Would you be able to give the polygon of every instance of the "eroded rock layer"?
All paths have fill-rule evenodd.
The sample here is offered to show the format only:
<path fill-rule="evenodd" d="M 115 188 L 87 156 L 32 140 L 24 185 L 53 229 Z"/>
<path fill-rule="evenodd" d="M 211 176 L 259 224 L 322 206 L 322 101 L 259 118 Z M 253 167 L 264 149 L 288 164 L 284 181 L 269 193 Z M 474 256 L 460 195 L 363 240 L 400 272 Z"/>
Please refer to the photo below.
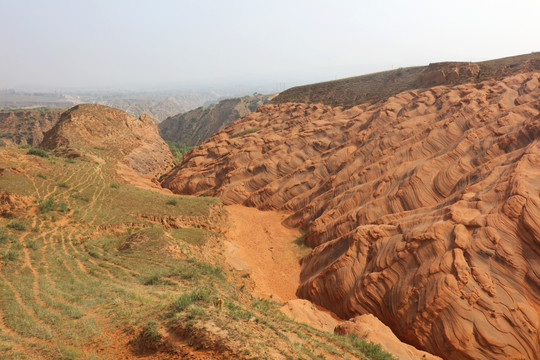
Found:
<path fill-rule="evenodd" d="M 62 114 L 60 121 L 49 131 L 45 133 L 41 146 L 47 149 L 59 151 L 68 156 L 83 156 L 86 149 L 102 151 L 104 155 L 114 158 L 122 165 L 139 174 L 157 177 L 171 168 L 174 160 L 168 146 L 160 136 L 156 124 L 150 116 L 143 114 L 137 118 L 121 110 L 101 105 L 82 104 L 74 107 Z"/>
<path fill-rule="evenodd" d="M 345 319 L 370 312 L 386 323 L 401 340 L 448 359 L 535 359 L 540 351 L 540 126 L 540 72 L 529 72 L 494 81 L 404 92 L 374 105 L 361 105 L 345 110 L 322 105 L 291 104 L 268 105 L 234 123 L 188 154 L 185 160 L 164 179 L 163 184 L 177 193 L 219 195 L 226 204 L 239 203 L 263 209 L 281 209 L 295 212 L 286 221 L 288 225 L 307 227 L 306 242 L 315 249 L 302 260 L 301 284 L 297 294 L 329 309 Z"/>

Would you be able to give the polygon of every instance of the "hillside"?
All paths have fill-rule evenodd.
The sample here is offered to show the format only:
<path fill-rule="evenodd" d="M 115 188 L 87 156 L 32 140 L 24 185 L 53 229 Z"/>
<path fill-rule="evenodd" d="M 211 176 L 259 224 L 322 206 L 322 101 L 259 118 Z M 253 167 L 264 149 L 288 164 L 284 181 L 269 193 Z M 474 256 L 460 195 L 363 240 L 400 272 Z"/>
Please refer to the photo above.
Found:
<path fill-rule="evenodd" d="M 401 340 L 447 359 L 536 359 L 540 349 L 540 243 L 540 182 L 540 71 L 527 71 L 538 66 L 537 53 L 529 57 L 509 58 L 504 61 L 523 61 L 500 72 L 500 61 L 466 65 L 457 78 L 470 79 L 469 73 L 478 66 L 473 82 L 452 86 L 434 86 L 425 90 L 432 78 L 437 85 L 437 72 L 431 77 L 423 70 L 412 69 L 407 71 L 424 71 L 422 89 L 401 92 L 375 104 L 366 103 L 346 109 L 322 104 L 279 103 L 287 98 L 287 91 L 267 105 L 233 123 L 187 154 L 184 161 L 163 178 L 163 185 L 178 194 L 219 196 L 225 204 L 241 204 L 265 210 L 275 209 L 293 212 L 284 224 L 306 229 L 305 242 L 314 248 L 301 262 L 301 285 L 296 294 L 324 307 L 347 319 L 363 314 L 373 314 L 389 326 Z M 352 106 L 356 97 L 341 96 L 346 81 L 304 87 L 311 95 L 298 99 L 311 101 L 321 95 L 325 101 Z M 493 79 L 481 81 L 486 67 L 492 65 Z"/>
<path fill-rule="evenodd" d="M 296 231 L 284 228 L 279 221 L 285 214 L 254 213 L 240 209 L 228 211 L 216 197 L 183 197 L 155 189 L 151 190 L 134 186 L 135 178 L 125 178 L 119 165 L 157 133 L 156 125 L 148 118 L 137 119 L 118 110 L 96 105 L 80 105 L 66 112 L 56 127 L 47 134 L 43 146 L 54 150 L 50 154 L 39 149 L 0 147 L 0 357 L 10 359 L 254 359 L 329 358 L 390 360 L 391 356 L 376 345 L 364 341 L 353 335 L 341 336 L 293 321 L 279 311 L 281 305 L 259 294 L 262 285 L 266 295 L 280 292 L 279 285 L 260 268 L 237 270 L 241 254 L 228 252 L 232 245 L 235 250 L 255 244 L 271 275 L 283 270 L 271 262 L 274 246 L 288 255 L 286 264 L 297 261 L 295 240 Z M 265 226 L 262 235 L 252 226 Z M 158 164 L 150 173 L 164 168 Z M 255 235 L 247 238 L 242 231 Z"/>
<path fill-rule="evenodd" d="M 27 145 L 36 146 L 40 144 L 43 138 L 43 133 L 51 129 L 59 119 L 61 114 L 66 109 L 58 108 L 36 108 L 32 109 L 0 110 L 0 146 L 21 145 Z"/>
<path fill-rule="evenodd" d="M 84 157 L 90 155 L 91 160 L 99 162 L 106 160 L 117 164 L 122 174 L 127 177 L 145 177 L 149 179 L 156 178 L 172 167 L 173 160 L 172 155 L 168 147 L 159 135 L 157 126 L 151 117 L 143 114 L 138 119 L 120 110 L 100 105 L 82 104 L 74 107 L 62 114 L 60 121 L 49 131 L 45 133 L 44 138 L 40 146 L 45 149 L 54 151 L 59 154 L 73 158 Z M 94 155 L 96 149 L 100 155 Z"/>
<path fill-rule="evenodd" d="M 240 98 L 226 99 L 221 101 L 217 104 L 207 107 L 203 107 L 170 117 L 159 124 L 160 134 L 166 141 L 171 142 L 180 143 L 189 146 L 197 146 L 213 134 L 237 119 L 254 111 L 260 106 L 266 104 L 271 99 L 273 95 L 254 95 Z"/>
<path fill-rule="evenodd" d="M 425 66 L 409 67 L 321 83 L 296 87 L 286 90 L 273 99 L 271 103 L 280 104 L 289 102 L 308 103 L 321 103 L 335 107 L 340 106 L 347 108 L 369 102 L 377 102 L 404 91 L 441 85 L 455 85 L 473 82 L 477 83 L 483 81 L 493 79 L 501 79 L 506 76 L 528 71 L 540 70 L 540 52 L 481 62 L 449 62 L 435 63 Z"/>

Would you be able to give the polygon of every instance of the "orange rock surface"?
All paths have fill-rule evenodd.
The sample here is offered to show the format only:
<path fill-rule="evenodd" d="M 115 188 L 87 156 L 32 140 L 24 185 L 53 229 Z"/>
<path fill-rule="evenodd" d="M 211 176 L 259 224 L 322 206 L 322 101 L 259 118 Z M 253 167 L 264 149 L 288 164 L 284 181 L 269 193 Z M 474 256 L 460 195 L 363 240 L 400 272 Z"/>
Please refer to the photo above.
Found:
<path fill-rule="evenodd" d="M 121 168 L 136 172 L 140 176 L 157 177 L 171 168 L 174 160 L 169 148 L 159 135 L 157 125 L 150 116 L 143 114 L 137 118 L 121 110 L 101 105 L 83 104 L 74 107 L 62 114 L 60 121 L 50 130 L 45 133 L 41 146 L 46 149 L 61 151 L 68 156 L 81 156 L 85 154 L 85 149 L 100 150 L 117 160 Z"/>
<path fill-rule="evenodd" d="M 163 185 L 177 193 L 218 195 L 227 204 L 241 204 L 259 208 L 294 211 L 284 222 L 291 227 L 307 228 L 306 242 L 315 249 L 302 260 L 301 284 L 296 294 L 347 318 L 369 313 L 374 314 L 402 340 L 446 359 L 536 359 L 540 350 L 540 72 L 529 72 L 508 77 L 503 80 L 403 92 L 375 105 L 364 104 L 345 110 L 322 105 L 292 104 L 268 105 L 240 119 L 189 153 L 184 161 L 163 179 Z"/>

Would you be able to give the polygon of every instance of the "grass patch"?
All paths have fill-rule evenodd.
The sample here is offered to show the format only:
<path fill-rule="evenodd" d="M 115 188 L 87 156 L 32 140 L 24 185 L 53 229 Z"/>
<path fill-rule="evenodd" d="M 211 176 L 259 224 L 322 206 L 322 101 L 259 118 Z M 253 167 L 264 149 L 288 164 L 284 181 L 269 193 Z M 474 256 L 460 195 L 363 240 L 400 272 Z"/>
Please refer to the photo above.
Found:
<path fill-rule="evenodd" d="M 205 244 L 207 240 L 208 236 L 217 235 L 219 234 L 212 231 L 196 228 L 182 228 L 178 229 L 171 229 L 170 234 L 176 239 L 189 244 L 194 245 L 201 246 Z"/>
<path fill-rule="evenodd" d="M 184 311 L 188 306 L 194 303 L 202 302 L 206 303 L 210 303 L 213 298 L 212 294 L 215 291 L 211 291 L 208 287 L 200 287 L 193 290 L 189 293 L 181 294 L 172 305 L 172 312 L 176 313 Z"/>
<path fill-rule="evenodd" d="M 372 343 L 359 338 L 356 334 L 352 333 L 347 335 L 347 339 L 351 342 L 352 345 L 363 353 L 371 359 L 376 360 L 398 360 L 390 354 L 384 351 L 379 344 Z"/>
<path fill-rule="evenodd" d="M 39 207 L 40 212 L 43 213 L 47 213 L 47 212 L 55 210 L 56 205 L 55 202 L 54 198 L 51 196 L 40 202 Z"/>
<path fill-rule="evenodd" d="M 25 231 L 27 228 L 27 224 L 22 221 L 14 220 L 6 225 L 7 228 L 10 228 L 19 231 Z"/>
<path fill-rule="evenodd" d="M 49 158 L 49 153 L 46 151 L 42 149 L 36 148 L 30 148 L 27 153 L 29 155 L 33 155 L 38 156 L 44 158 Z"/>
<path fill-rule="evenodd" d="M 166 203 L 168 205 L 176 206 L 178 204 L 178 200 L 176 199 L 168 199 Z"/>
<path fill-rule="evenodd" d="M 245 130 L 244 130 L 234 134 L 229 137 L 231 138 L 235 138 L 239 137 L 252 133 L 256 132 L 260 130 L 260 128 L 250 128 Z"/>

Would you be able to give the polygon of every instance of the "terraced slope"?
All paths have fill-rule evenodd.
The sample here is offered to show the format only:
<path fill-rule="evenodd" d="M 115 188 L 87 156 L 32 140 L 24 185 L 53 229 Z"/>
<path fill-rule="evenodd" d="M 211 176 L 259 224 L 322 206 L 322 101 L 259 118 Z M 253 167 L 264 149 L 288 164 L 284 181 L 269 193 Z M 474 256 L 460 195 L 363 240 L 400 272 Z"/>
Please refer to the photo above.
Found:
<path fill-rule="evenodd" d="M 219 196 L 225 204 L 241 204 L 258 208 L 288 210 L 294 213 L 285 222 L 290 226 L 307 228 L 306 242 L 315 249 L 302 260 L 301 284 L 296 294 L 329 309 L 345 319 L 370 312 L 389 326 L 401 340 L 447 359 L 535 359 L 540 351 L 540 200 L 540 72 L 526 72 L 497 80 L 403 92 L 373 105 L 365 104 L 345 110 L 320 104 L 279 104 L 267 105 L 237 121 L 189 153 L 183 162 L 163 179 L 163 185 L 180 194 L 202 194 Z"/>

